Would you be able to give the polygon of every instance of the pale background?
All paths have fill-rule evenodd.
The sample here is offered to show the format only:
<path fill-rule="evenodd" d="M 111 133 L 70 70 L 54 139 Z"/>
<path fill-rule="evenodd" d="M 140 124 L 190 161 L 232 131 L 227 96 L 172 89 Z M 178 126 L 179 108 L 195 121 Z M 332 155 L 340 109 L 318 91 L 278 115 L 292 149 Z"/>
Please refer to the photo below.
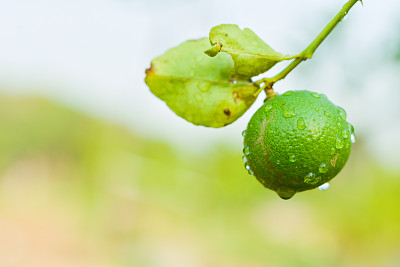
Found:
<path fill-rule="evenodd" d="M 329 0 L 233 1 L 155 1 L 90 0 L 76 1 L 33 0 L 0 1 L 0 83 L 8 93 L 33 93 L 46 96 L 89 113 L 124 125 L 144 135 L 168 140 L 191 150 L 198 150 L 212 145 L 214 140 L 231 142 L 232 146 L 240 147 L 241 139 L 240 133 L 245 127 L 250 116 L 261 103 L 261 97 L 251 110 L 233 125 L 217 130 L 194 126 L 179 118 L 150 93 L 144 82 L 144 71 L 149 66 L 151 59 L 186 40 L 205 37 L 212 26 L 223 23 L 233 23 L 243 27 L 249 27 L 274 48 L 284 54 L 296 54 L 305 48 L 346 1 Z M 348 16 L 318 50 L 312 60 L 302 64 L 285 79 L 276 85 L 276 91 L 307 89 L 324 93 L 336 104 L 344 107 L 348 114 L 349 121 L 353 123 L 359 138 L 379 161 L 391 168 L 400 169 L 400 125 L 400 65 L 394 59 L 400 48 L 400 2 L 396 0 L 386 1 L 365 1 L 363 8 L 358 2 Z M 272 69 L 271 74 L 284 67 L 284 62 Z"/>

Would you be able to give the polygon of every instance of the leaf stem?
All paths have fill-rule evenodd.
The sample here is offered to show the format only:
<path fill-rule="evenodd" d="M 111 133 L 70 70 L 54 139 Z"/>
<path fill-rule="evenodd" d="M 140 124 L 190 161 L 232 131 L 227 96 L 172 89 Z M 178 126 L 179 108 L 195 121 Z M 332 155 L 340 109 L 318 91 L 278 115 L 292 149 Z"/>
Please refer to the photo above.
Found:
<path fill-rule="evenodd" d="M 274 84 L 278 81 L 285 78 L 288 74 L 302 62 L 308 59 L 311 59 L 314 53 L 319 46 L 326 38 L 332 31 L 336 26 L 347 14 L 352 7 L 359 1 L 362 3 L 362 0 L 349 0 L 342 8 L 337 14 L 325 27 L 321 32 L 314 40 L 302 53 L 283 70 L 275 76 L 271 78 L 264 78 L 257 81 L 254 83 L 258 86 L 265 84 L 261 88 L 263 89 L 259 91 L 271 89 Z"/>

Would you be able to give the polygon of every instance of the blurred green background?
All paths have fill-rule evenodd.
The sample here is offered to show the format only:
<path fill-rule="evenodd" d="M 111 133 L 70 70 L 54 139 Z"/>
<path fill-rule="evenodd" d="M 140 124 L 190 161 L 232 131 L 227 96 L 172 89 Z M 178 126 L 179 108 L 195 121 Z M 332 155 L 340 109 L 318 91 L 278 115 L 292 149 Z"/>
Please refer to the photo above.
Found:
<path fill-rule="evenodd" d="M 241 132 L 252 113 L 262 102 L 261 96 L 254 108 L 232 126 L 217 130 L 194 126 L 177 117 L 149 92 L 142 80 L 152 58 L 182 41 L 204 35 L 212 25 L 224 22 L 239 23 L 252 28 L 264 38 L 273 33 L 272 41 L 284 50 L 301 51 L 344 2 L 307 0 L 302 16 L 297 12 L 303 4 L 289 1 L 249 1 L 249 7 L 243 8 L 240 1 L 233 1 L 229 7 L 214 1 L 85 1 L 71 4 L 66 1 L 2 3 L 0 35 L 4 37 L 3 48 L 0 53 L 0 195 L 0 266 L 61 266 L 211 267 L 323 266 L 400 266 L 400 142 L 399 75 L 400 35 L 400 4 L 390 0 L 384 5 L 369 1 L 351 11 L 346 27 L 338 27 L 322 46 L 313 59 L 294 71 L 292 76 L 277 86 L 278 91 L 302 89 L 319 90 L 347 110 L 358 136 L 347 165 L 326 191 L 313 190 L 298 194 L 290 201 L 283 201 L 275 193 L 264 188 L 245 171 L 241 157 Z M 261 26 L 280 17 L 287 22 L 273 29 Z M 274 10 L 272 18 L 261 18 L 267 8 Z M 371 14 L 378 14 L 380 21 L 369 20 Z M 102 36 L 107 43 L 98 42 L 96 35 Z M 171 27 L 171 37 L 162 27 Z M 17 24 L 18 14 L 26 19 Z M 35 27 L 36 33 L 24 35 Z M 54 24 L 54 36 L 49 29 Z M 225 7 L 228 15 L 220 12 Z"/>
<path fill-rule="evenodd" d="M 0 114 L 2 127 L 0 149 L 1 192 L 0 255 L 2 266 L 16 262 L 18 266 L 395 266 L 399 263 L 400 233 L 400 183 L 398 174 L 386 171 L 367 156 L 360 141 L 354 147 L 349 162 L 328 191 L 314 190 L 296 195 L 291 201 L 284 201 L 271 191 L 265 189 L 251 176 L 244 171 L 240 151 L 233 150 L 228 146 L 220 145 L 201 155 L 176 149 L 167 143 L 136 135 L 121 127 L 100 121 L 42 99 L 31 97 L 1 97 L 0 102 Z"/>

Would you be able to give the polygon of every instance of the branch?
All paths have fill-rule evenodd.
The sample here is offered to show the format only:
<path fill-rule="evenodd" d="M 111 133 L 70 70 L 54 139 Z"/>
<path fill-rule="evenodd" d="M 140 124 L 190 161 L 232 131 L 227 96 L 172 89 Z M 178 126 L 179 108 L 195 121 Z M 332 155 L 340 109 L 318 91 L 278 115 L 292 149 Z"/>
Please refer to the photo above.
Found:
<path fill-rule="evenodd" d="M 254 83 L 258 86 L 264 83 L 260 91 L 272 88 L 273 84 L 280 80 L 285 78 L 288 74 L 302 62 L 307 59 L 311 59 L 313 55 L 316 50 L 320 45 L 332 31 L 336 26 L 347 14 L 352 7 L 359 1 L 362 3 L 362 0 L 351 0 L 347 2 L 337 14 L 326 26 L 321 32 L 307 48 L 293 61 L 283 70 L 275 76 L 271 78 L 264 78 L 259 80 Z"/>

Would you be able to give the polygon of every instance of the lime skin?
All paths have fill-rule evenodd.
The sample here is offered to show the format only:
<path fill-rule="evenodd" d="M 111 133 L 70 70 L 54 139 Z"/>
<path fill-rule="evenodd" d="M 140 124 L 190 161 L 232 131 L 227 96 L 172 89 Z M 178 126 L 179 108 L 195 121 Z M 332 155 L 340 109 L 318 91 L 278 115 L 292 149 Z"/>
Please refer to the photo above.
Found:
<path fill-rule="evenodd" d="M 277 192 L 282 199 L 290 199 L 298 192 L 313 189 L 331 180 L 342 170 L 350 154 L 352 142 L 351 138 L 354 133 L 354 127 L 346 121 L 346 113 L 342 108 L 335 105 L 322 94 L 303 90 L 301 91 L 288 91 L 284 94 L 273 97 L 257 110 L 248 123 L 247 129 L 243 132 L 244 138 L 243 157 L 246 169 L 253 175 L 266 187 Z"/>

